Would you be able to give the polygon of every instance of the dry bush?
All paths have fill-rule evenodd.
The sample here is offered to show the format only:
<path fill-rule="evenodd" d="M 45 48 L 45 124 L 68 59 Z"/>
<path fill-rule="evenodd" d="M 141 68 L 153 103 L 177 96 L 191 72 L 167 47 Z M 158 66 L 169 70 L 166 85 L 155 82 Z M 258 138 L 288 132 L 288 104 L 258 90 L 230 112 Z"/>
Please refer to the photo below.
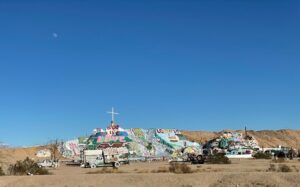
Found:
<path fill-rule="evenodd" d="M 165 173 L 169 172 L 168 167 L 167 169 L 164 165 L 163 167 L 159 167 L 157 170 L 153 170 L 150 172 L 155 173 Z"/>
<path fill-rule="evenodd" d="M 285 162 L 285 159 L 283 158 L 279 158 L 277 159 L 273 159 L 272 162 L 277 163 L 281 163 Z"/>
<path fill-rule="evenodd" d="M 5 174 L 1 166 L 0 168 L 0 176 L 4 176 Z"/>
<path fill-rule="evenodd" d="M 280 164 L 277 171 L 280 172 L 291 172 L 292 170 L 289 166 L 285 164 L 281 164 L 281 166 Z"/>
<path fill-rule="evenodd" d="M 295 165 L 291 166 L 294 168 L 296 172 L 299 172 L 299 170 Z"/>
<path fill-rule="evenodd" d="M 277 168 L 275 164 L 270 164 L 270 166 L 267 171 L 269 171 L 276 172 L 274 171 L 281 172 L 292 172 L 291 166 L 290 168 L 288 165 L 284 164 L 277 165 L 279 166 Z"/>
<path fill-rule="evenodd" d="M 169 167 L 169 171 L 173 173 L 193 173 L 192 169 L 187 165 L 184 163 L 178 163 L 174 162 L 176 163 L 171 163 Z"/>
<path fill-rule="evenodd" d="M 10 175 L 31 175 L 29 174 L 38 175 L 46 175 L 50 174 L 48 170 L 44 168 L 39 167 L 37 163 L 36 163 L 32 160 L 27 157 L 25 160 L 21 161 L 17 161 L 15 164 L 11 165 L 10 165 L 8 170 Z"/>
<path fill-rule="evenodd" d="M 206 160 L 207 163 L 214 164 L 231 164 L 231 161 L 223 154 L 217 154 L 213 155 L 209 155 Z"/>
<path fill-rule="evenodd" d="M 149 173 L 149 170 L 145 169 L 141 170 L 136 170 L 137 173 Z"/>
<path fill-rule="evenodd" d="M 273 156 L 269 153 L 259 152 L 256 153 L 252 156 L 257 159 L 271 159 L 272 157 Z"/>
<path fill-rule="evenodd" d="M 105 168 L 102 168 L 102 170 L 92 171 L 85 173 L 88 174 L 99 174 L 114 173 L 123 173 L 125 172 L 118 170 L 120 169 L 115 168 L 109 169 L 107 167 L 103 167 Z"/>
<path fill-rule="evenodd" d="M 160 173 L 164 173 L 168 172 L 168 170 L 165 166 L 163 167 L 159 167 L 157 171 Z"/>
<path fill-rule="evenodd" d="M 267 171 L 274 171 L 272 172 L 276 171 L 276 166 L 274 164 L 270 164 L 270 166 Z"/>

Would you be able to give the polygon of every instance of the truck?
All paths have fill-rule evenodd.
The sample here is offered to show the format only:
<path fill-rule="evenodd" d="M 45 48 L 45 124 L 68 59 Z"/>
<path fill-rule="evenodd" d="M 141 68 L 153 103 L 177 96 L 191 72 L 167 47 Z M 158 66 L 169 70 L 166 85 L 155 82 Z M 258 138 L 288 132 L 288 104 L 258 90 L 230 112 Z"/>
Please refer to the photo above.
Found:
<path fill-rule="evenodd" d="M 50 167 L 57 168 L 59 166 L 58 162 L 53 160 L 46 159 L 38 162 L 37 161 L 37 165 L 40 167 Z"/>
<path fill-rule="evenodd" d="M 184 148 L 176 150 L 173 152 L 172 157 L 169 161 L 170 162 L 190 162 L 193 164 L 203 164 L 205 160 L 205 157 L 203 153 L 203 150 L 199 148 L 195 147 L 184 147 Z"/>
<path fill-rule="evenodd" d="M 85 150 L 84 149 L 82 158 L 83 158 L 82 162 L 81 167 L 91 167 L 89 168 L 106 167 L 111 166 L 115 168 L 119 168 L 122 162 L 123 163 L 127 163 L 129 162 L 128 158 L 128 154 L 121 154 L 116 151 L 110 151 L 113 149 L 110 149 L 109 153 L 108 151 L 100 149 L 101 150 Z"/>

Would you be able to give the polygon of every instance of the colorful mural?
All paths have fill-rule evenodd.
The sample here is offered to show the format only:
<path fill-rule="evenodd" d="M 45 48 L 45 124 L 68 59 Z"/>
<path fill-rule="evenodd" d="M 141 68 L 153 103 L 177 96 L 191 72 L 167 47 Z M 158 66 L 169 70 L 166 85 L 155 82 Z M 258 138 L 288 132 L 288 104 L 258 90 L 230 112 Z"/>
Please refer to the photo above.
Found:
<path fill-rule="evenodd" d="M 160 143 L 164 144 L 171 148 L 172 149 L 179 149 L 185 147 L 191 146 L 194 147 L 199 147 L 200 149 L 200 145 L 198 143 L 189 141 L 177 130 L 175 129 L 157 129 L 155 134 L 158 139 L 159 139 Z"/>
<path fill-rule="evenodd" d="M 100 129 L 94 130 L 94 134 L 89 137 L 87 141 L 88 149 L 96 149 L 105 147 L 109 147 L 107 145 L 111 146 L 112 148 L 116 143 L 119 147 L 124 146 L 127 144 L 127 143 L 133 141 L 128 137 L 128 133 L 123 129 L 119 127 L 120 126 L 112 122 L 112 124 L 105 129 L 106 130 Z"/>
<path fill-rule="evenodd" d="M 98 128 L 93 130 L 93 134 L 88 138 L 86 139 L 85 144 L 79 144 L 79 140 L 73 140 L 65 142 L 63 151 L 63 155 L 68 158 L 79 158 L 80 152 L 84 148 L 92 150 L 98 149 L 102 149 L 109 152 L 116 151 L 120 151 L 123 153 L 129 153 L 130 157 L 134 158 L 157 157 L 171 157 L 174 152 L 183 148 L 187 147 L 191 147 L 198 150 L 202 148 L 198 143 L 189 141 L 176 129 L 145 129 L 139 128 L 127 129 L 123 129 L 113 122 L 110 126 L 105 129 Z"/>
<path fill-rule="evenodd" d="M 235 131 L 229 132 L 225 131 L 221 136 L 210 141 L 204 145 L 204 148 L 211 151 L 215 153 L 220 152 L 225 153 L 228 155 L 251 155 L 253 151 L 254 150 L 259 149 L 258 143 L 254 137 L 248 136 L 243 136 L 243 134 L 238 132 L 233 132 Z"/>
<path fill-rule="evenodd" d="M 60 144 L 59 149 L 58 147 L 60 153 L 66 158 L 77 160 L 81 159 L 80 158 L 80 154 L 82 150 L 86 147 L 86 143 L 87 139 L 86 137 L 80 137 L 77 139 L 69 140 L 65 142 L 61 145 Z"/>

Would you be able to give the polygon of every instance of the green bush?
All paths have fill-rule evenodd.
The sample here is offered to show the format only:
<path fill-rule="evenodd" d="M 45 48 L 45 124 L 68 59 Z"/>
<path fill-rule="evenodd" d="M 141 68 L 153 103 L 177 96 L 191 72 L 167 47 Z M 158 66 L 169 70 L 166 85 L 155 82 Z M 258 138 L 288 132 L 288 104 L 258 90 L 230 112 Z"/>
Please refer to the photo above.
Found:
<path fill-rule="evenodd" d="M 193 173 L 192 169 L 187 165 L 184 163 L 180 163 L 172 162 L 171 164 L 170 162 L 169 170 L 170 172 L 178 174 L 181 173 Z"/>
<path fill-rule="evenodd" d="M 211 155 L 208 156 L 206 160 L 207 163 L 216 164 L 230 164 L 231 162 L 224 154 L 220 154 L 219 152 L 219 154 Z"/>
<path fill-rule="evenodd" d="M 272 157 L 273 156 L 269 153 L 259 152 L 256 153 L 252 156 L 257 159 L 271 159 Z"/>
<path fill-rule="evenodd" d="M 1 166 L 0 168 L 0 176 L 4 176 L 5 174 Z"/>
<path fill-rule="evenodd" d="M 38 175 L 45 175 L 49 174 L 49 171 L 47 169 L 39 167 L 37 163 L 36 163 L 32 160 L 27 157 L 26 159 L 22 161 L 18 161 L 14 164 L 9 166 L 9 168 L 8 170 L 10 175 L 31 175 L 29 174 Z"/>

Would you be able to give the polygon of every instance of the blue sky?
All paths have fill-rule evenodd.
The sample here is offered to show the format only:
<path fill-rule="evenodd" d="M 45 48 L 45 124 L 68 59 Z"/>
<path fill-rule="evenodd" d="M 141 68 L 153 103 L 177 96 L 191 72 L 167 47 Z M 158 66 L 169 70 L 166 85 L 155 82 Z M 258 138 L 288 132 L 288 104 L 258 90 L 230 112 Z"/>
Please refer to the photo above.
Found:
<path fill-rule="evenodd" d="M 96 127 L 106 127 L 111 117 L 106 113 L 113 105 L 120 114 L 116 121 L 125 128 L 137 127 L 148 128 L 170 128 L 217 131 L 224 129 L 242 129 L 246 124 L 249 129 L 299 129 L 300 119 L 300 85 L 300 52 L 300 3 L 296 1 L 132 1 L 27 1 L 1 0 L 0 6 L 0 140 L 13 145 L 31 145 L 45 143 L 54 138 L 67 139 L 88 134 Z"/>

